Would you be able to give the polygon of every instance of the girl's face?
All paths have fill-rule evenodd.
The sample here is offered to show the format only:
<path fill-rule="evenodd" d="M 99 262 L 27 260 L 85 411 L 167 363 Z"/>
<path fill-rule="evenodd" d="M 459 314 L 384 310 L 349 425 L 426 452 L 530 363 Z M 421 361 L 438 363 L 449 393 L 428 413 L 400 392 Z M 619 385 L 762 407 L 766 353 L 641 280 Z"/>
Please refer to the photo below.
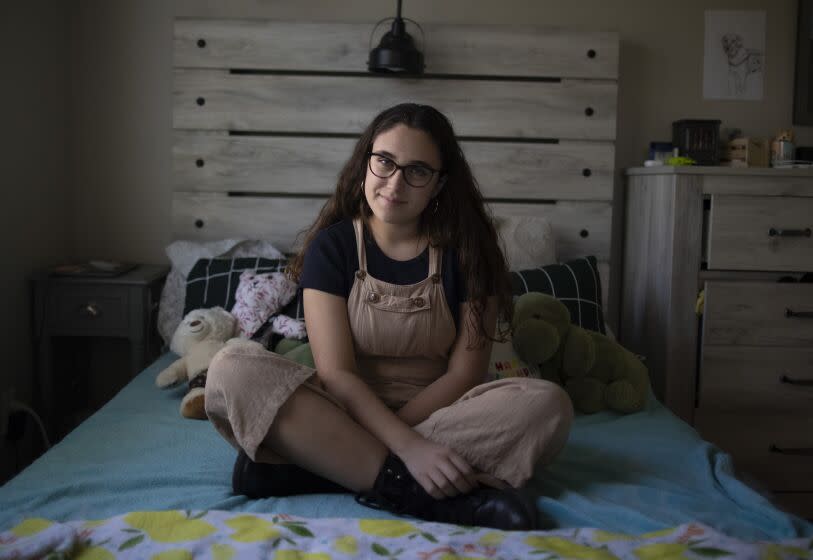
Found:
<path fill-rule="evenodd" d="M 400 124 L 376 136 L 371 150 L 374 155 L 367 159 L 367 167 L 364 188 L 365 197 L 373 213 L 373 217 L 389 224 L 405 225 L 418 222 L 421 214 L 442 188 L 439 184 L 440 174 L 433 172 L 442 168 L 440 152 L 431 137 L 423 131 Z M 384 175 L 393 169 L 393 163 L 399 166 L 417 166 L 410 169 L 396 169 L 391 176 L 384 178 L 376 175 Z M 419 188 L 410 185 L 406 179 L 413 183 L 420 183 L 427 174 L 431 176 L 425 186 Z M 372 166 L 376 173 L 371 170 Z"/>

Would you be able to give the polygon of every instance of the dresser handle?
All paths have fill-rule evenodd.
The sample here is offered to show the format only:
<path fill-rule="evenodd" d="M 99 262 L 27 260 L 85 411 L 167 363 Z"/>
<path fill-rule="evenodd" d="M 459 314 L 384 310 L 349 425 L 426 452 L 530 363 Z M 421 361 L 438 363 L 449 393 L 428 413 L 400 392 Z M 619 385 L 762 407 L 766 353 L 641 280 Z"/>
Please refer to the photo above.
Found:
<path fill-rule="evenodd" d="M 782 375 L 780 378 L 780 382 L 789 384 L 793 385 L 804 386 L 813 386 L 813 379 L 795 379 L 791 378 L 786 375 Z"/>
<path fill-rule="evenodd" d="M 807 456 L 813 456 L 813 447 L 795 448 L 781 448 L 775 445 L 776 444 L 771 444 L 769 449 L 771 453 L 776 453 L 788 455 Z"/>
<path fill-rule="evenodd" d="M 101 311 L 99 307 L 94 303 L 89 303 L 80 307 L 80 313 L 92 317 L 97 317 L 101 315 Z"/>
<path fill-rule="evenodd" d="M 785 237 L 811 237 L 812 233 L 811 228 L 799 229 L 784 229 L 770 228 L 768 234 L 772 237 L 776 236 Z"/>
<path fill-rule="evenodd" d="M 795 311 L 787 307 L 785 311 L 785 316 L 789 318 L 794 318 L 792 317 L 801 318 L 809 318 L 807 319 L 813 318 L 813 311 Z"/>

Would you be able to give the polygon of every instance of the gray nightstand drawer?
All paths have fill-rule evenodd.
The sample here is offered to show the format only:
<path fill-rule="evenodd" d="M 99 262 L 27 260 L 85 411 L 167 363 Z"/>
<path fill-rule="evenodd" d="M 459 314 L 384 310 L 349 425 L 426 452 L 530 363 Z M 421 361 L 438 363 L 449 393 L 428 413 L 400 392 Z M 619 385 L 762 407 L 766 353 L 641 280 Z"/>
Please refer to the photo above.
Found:
<path fill-rule="evenodd" d="M 127 286 L 90 286 L 78 285 L 60 285 L 52 286 L 49 325 L 52 334 L 61 335 L 93 336 L 97 335 L 116 336 L 126 336 L 129 328 L 128 304 L 129 291 Z"/>

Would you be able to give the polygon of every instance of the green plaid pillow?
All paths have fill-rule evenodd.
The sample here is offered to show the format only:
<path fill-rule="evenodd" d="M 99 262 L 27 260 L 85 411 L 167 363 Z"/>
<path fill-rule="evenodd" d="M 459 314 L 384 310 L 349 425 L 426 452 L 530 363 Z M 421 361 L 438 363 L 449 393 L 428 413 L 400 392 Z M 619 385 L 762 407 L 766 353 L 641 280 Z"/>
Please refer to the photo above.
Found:
<path fill-rule="evenodd" d="M 514 298 L 531 291 L 549 294 L 563 302 L 570 312 L 571 322 L 584 328 L 606 334 L 601 296 L 602 292 L 596 257 L 590 256 L 558 264 L 548 265 L 537 268 L 510 272 Z"/>
<path fill-rule="evenodd" d="M 235 296 L 241 273 L 245 270 L 252 270 L 259 273 L 276 272 L 284 272 L 287 263 L 287 259 L 271 259 L 259 257 L 241 257 L 229 258 L 219 258 L 201 259 L 197 261 L 187 277 L 184 315 L 193 309 L 208 308 L 219 306 L 230 311 L 235 302 Z M 301 292 L 279 312 L 297 319 L 304 319 Z"/>

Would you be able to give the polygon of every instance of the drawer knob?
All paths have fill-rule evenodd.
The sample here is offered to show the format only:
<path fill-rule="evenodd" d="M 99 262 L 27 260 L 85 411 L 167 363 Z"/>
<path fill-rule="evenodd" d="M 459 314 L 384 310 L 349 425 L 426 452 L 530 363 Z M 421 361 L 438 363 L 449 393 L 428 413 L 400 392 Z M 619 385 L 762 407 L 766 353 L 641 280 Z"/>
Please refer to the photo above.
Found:
<path fill-rule="evenodd" d="M 776 444 L 771 444 L 769 450 L 774 453 L 784 454 L 788 455 L 807 456 L 813 456 L 813 447 L 797 448 L 781 448 L 775 445 Z"/>
<path fill-rule="evenodd" d="M 94 303 L 89 303 L 80 307 L 80 312 L 84 315 L 91 317 L 97 317 L 101 315 L 101 311 L 99 307 Z"/>
<path fill-rule="evenodd" d="M 779 382 L 793 385 L 804 386 L 813 386 L 813 379 L 795 379 L 791 378 L 786 375 L 782 375 Z"/>
<path fill-rule="evenodd" d="M 785 311 L 785 316 L 789 318 L 809 318 L 807 319 L 813 318 L 813 311 L 795 311 L 787 307 Z"/>
<path fill-rule="evenodd" d="M 770 237 L 806 237 L 810 238 L 813 233 L 812 228 L 798 229 L 792 229 L 770 228 L 768 233 Z"/>

